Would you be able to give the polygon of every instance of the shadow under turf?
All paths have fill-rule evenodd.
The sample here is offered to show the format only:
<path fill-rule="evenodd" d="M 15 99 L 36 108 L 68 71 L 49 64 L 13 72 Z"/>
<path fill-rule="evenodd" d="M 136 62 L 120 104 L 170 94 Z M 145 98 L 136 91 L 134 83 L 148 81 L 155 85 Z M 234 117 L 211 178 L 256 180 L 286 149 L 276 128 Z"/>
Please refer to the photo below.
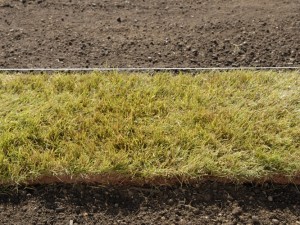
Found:
<path fill-rule="evenodd" d="M 300 218 L 300 186 L 294 185 L 275 185 L 268 183 L 262 185 L 248 184 L 241 185 L 231 184 L 226 184 L 215 182 L 206 182 L 190 185 L 185 185 L 168 187 L 146 186 L 142 187 L 128 186 L 97 186 L 81 184 L 73 185 L 56 184 L 50 185 L 23 186 L 19 187 L 6 188 L 2 187 L 0 194 L 0 207 L 4 206 L 7 208 L 0 212 L 5 214 L 5 210 L 9 210 L 9 206 L 15 209 L 12 216 L 20 211 L 24 210 L 24 207 L 37 208 L 49 216 L 52 213 L 66 215 L 70 216 L 80 223 L 87 220 L 90 221 L 110 221 L 103 219 L 108 218 L 113 220 L 117 218 L 126 218 L 125 220 L 133 219 L 138 221 L 147 215 L 152 215 L 152 218 L 165 218 L 164 214 L 167 214 L 167 221 L 171 222 L 173 220 L 180 219 L 200 221 L 221 221 L 219 222 L 233 221 L 257 223 L 266 223 L 274 221 L 292 222 L 296 223 L 296 218 Z"/>

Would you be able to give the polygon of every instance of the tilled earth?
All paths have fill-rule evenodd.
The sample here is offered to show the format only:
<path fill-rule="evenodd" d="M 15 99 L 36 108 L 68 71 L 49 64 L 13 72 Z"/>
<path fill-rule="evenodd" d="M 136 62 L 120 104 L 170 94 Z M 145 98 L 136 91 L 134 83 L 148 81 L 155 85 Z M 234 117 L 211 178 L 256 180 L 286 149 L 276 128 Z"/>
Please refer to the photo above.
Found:
<path fill-rule="evenodd" d="M 300 66 L 300 0 L 250 0 L 246 1 L 236 0 L 150 0 L 0 0 L 0 68 L 22 68 L 45 67 L 49 68 L 74 67 L 212 67 L 235 66 Z M 159 224 L 300 224 L 300 197 L 299 186 L 283 186 L 266 184 L 262 186 L 246 185 L 235 185 L 206 182 L 202 184 L 178 187 L 106 187 L 86 185 L 47 185 L 12 188 L 0 187 L 0 224 Z"/>
<path fill-rule="evenodd" d="M 0 193 L 0 224 L 117 224 L 295 224 L 300 224 L 300 195 L 299 186 L 282 186 L 266 184 L 262 186 L 224 184 L 218 183 L 207 182 L 200 184 L 195 184 L 191 186 L 163 187 L 158 188 L 148 187 L 106 187 L 86 185 L 55 185 L 14 188 L 16 190 L 2 189 Z"/>
<path fill-rule="evenodd" d="M 96 0 L 0 0 L 0 68 L 67 67 L 203 67 L 246 66 L 300 66 L 300 0 L 294 0 L 191 0 Z"/>

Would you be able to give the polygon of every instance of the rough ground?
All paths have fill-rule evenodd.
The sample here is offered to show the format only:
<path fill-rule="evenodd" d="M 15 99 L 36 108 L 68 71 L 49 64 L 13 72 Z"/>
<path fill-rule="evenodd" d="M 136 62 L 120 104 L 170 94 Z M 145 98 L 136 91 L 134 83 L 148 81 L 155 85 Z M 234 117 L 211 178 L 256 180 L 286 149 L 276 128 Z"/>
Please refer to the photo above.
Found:
<path fill-rule="evenodd" d="M 233 66 L 300 66 L 300 0 L 242 0 L 169 0 L 165 1 L 157 0 L 145 1 L 137 0 L 0 0 L 0 68 L 65 67 L 210 67 Z"/>
<path fill-rule="evenodd" d="M 170 0 L 166 1 L 156 0 L 92 0 L 0 0 L 0 68 L 65 67 L 206 67 L 237 66 L 300 66 L 300 0 L 295 0 L 180 0 Z M 60 185 L 21 187 L 15 189 L 0 187 L 0 224 L 141 224 L 296 224 L 300 224 L 300 201 L 299 186 L 279 186 L 267 185 L 261 186 L 206 183 L 198 185 L 168 188 L 102 187 L 82 185 Z"/>
<path fill-rule="evenodd" d="M 300 224 L 300 197 L 299 186 L 275 186 L 268 184 L 262 186 L 244 185 L 235 186 L 235 185 L 206 182 L 198 185 L 167 188 L 107 187 L 77 185 L 73 186 L 63 185 L 24 187 L 12 191 L 8 189 L 2 189 L 0 193 L 0 224 L 65 224 L 119 224 L 295 224 Z"/>

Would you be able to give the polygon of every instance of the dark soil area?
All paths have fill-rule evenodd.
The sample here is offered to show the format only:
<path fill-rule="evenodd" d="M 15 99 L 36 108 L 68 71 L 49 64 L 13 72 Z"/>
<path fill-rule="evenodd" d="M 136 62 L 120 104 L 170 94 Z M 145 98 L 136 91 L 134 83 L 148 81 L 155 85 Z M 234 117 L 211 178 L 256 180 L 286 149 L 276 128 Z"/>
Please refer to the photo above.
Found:
<path fill-rule="evenodd" d="M 212 67 L 235 66 L 300 66 L 300 0 L 243 0 L 169 0 L 165 1 L 159 0 L 53 0 L 0 0 L 0 68 L 67 67 Z"/>
<path fill-rule="evenodd" d="M 255 66 L 300 66 L 300 0 L 250 0 L 246 1 L 234 0 L 150 0 L 0 0 L 0 68 L 24 68 L 45 67 L 50 68 L 73 67 L 200 67 Z M 0 187 L 0 224 L 165 224 L 291 224 L 300 225 L 300 186 L 283 186 L 267 184 L 261 186 L 224 184 L 207 182 L 199 185 L 175 187 L 107 187 L 87 185 L 45 185 L 25 187 Z"/>
<path fill-rule="evenodd" d="M 1 189 L 0 196 L 0 224 L 101 224 L 295 224 L 300 224 L 300 195 L 299 186 L 282 186 L 267 184 L 261 186 L 224 184 L 207 182 L 190 186 L 164 187 L 157 188 L 145 187 L 108 187 L 80 185 L 52 185 L 24 187 Z"/>

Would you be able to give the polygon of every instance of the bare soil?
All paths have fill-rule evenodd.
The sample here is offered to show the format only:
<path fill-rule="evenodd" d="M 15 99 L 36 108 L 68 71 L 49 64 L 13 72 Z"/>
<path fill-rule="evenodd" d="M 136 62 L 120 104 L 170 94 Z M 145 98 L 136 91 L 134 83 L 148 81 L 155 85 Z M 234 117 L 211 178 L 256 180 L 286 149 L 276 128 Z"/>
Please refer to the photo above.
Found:
<path fill-rule="evenodd" d="M 34 0 L 0 0 L 0 68 L 22 68 L 45 67 L 51 68 L 72 67 L 212 67 L 235 66 L 300 66 L 300 0 L 250 0 L 246 1 L 234 0 L 170 0 L 166 1 L 156 0 Z M 300 224 L 300 198 L 299 185 L 279 185 L 265 184 L 256 186 L 252 184 L 238 185 L 206 182 L 201 184 L 166 187 L 109 186 L 70 184 L 36 185 L 16 187 L 6 187 L 2 185 L 0 189 L 0 224 L 159 224 Z"/>
<path fill-rule="evenodd" d="M 67 67 L 204 67 L 243 66 L 300 66 L 300 0 L 285 1 L 281 0 L 225 0 L 154 0 L 148 1 L 142 0 L 56 0 L 0 0 L 0 68 Z"/>
<path fill-rule="evenodd" d="M 45 185 L 16 188 L 12 187 L 2 188 L 0 192 L 0 224 L 101 224 L 295 224 L 300 224 L 300 195 L 299 186 L 283 186 L 267 184 L 257 186 L 250 184 L 240 185 L 207 182 L 198 184 L 167 187 L 155 187 L 147 186 L 143 187 L 125 186 L 102 187 L 94 185 Z"/>

